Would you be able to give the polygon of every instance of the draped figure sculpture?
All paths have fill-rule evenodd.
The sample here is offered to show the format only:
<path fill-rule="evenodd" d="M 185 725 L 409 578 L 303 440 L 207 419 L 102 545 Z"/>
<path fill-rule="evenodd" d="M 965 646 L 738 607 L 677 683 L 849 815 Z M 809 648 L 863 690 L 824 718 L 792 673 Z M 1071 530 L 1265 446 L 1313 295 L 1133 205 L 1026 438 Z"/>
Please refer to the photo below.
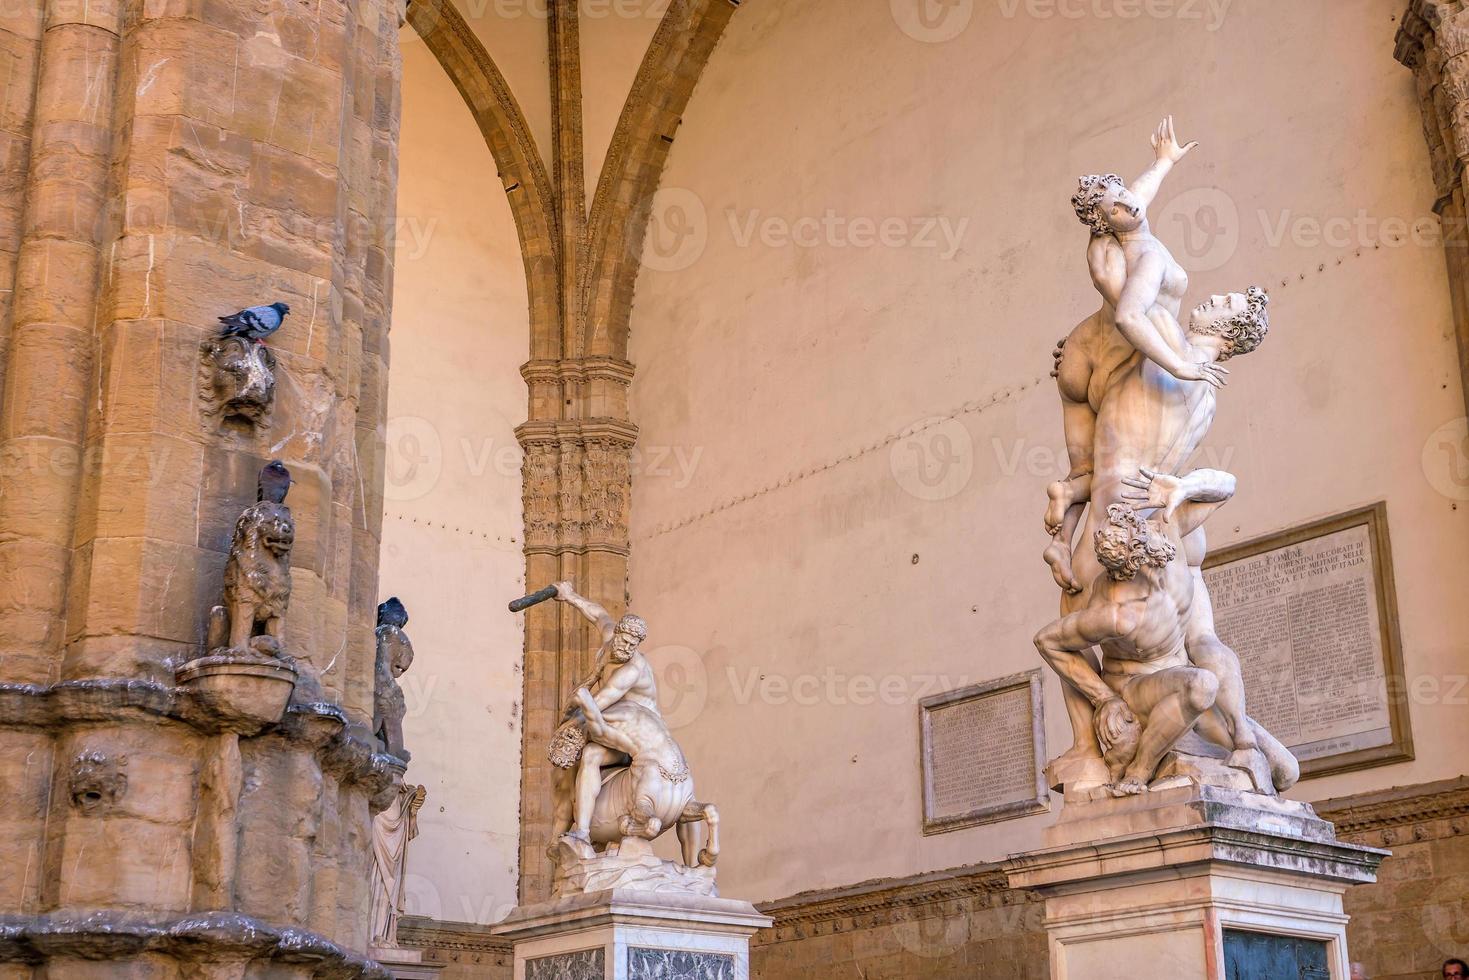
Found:
<path fill-rule="evenodd" d="M 1140 792 L 1171 745 L 1193 728 L 1225 751 L 1226 765 L 1248 776 L 1253 789 L 1272 794 L 1294 783 L 1300 771 L 1289 751 L 1247 715 L 1238 656 L 1218 638 L 1201 567 L 1207 551 L 1202 518 L 1225 499 L 1180 498 L 1148 519 L 1130 507 L 1145 482 L 1178 479 L 1213 422 L 1216 395 L 1228 376 L 1222 362 L 1255 350 L 1268 332 L 1267 297 L 1261 289 L 1212 297 L 1192 310 L 1186 331 L 1177 319 L 1188 277 L 1147 227 L 1144 211 L 1164 173 L 1196 144 L 1178 145 L 1170 118 L 1153 135 L 1157 163 L 1129 189 L 1115 175 L 1082 177 L 1072 206 L 1092 232 L 1087 258 L 1094 284 L 1103 297 L 1102 310 L 1081 323 L 1055 351 L 1071 472 L 1049 488 L 1045 525 L 1052 538 L 1044 556 L 1061 590 L 1061 619 L 1037 636 L 1037 647 L 1062 676 L 1074 745 L 1047 767 L 1051 784 L 1080 792 L 1106 787 L 1121 794 Z M 1104 553 L 1127 527 L 1135 528 L 1130 547 L 1169 540 L 1175 552 L 1144 565 L 1158 581 L 1119 606 L 1119 581 L 1134 582 L 1138 568 L 1120 578 Z M 1179 648 L 1140 654 L 1133 631 L 1098 632 L 1100 619 L 1110 617 L 1109 629 L 1133 614 L 1159 617 L 1178 629 Z M 1167 717 L 1122 768 L 1115 765 L 1119 746 L 1134 746 L 1126 708 L 1146 717 L 1164 703 Z M 1137 707 L 1119 693 L 1099 697 L 1119 671 L 1164 675 L 1135 687 Z M 1090 649 L 1100 643 L 1101 660 Z"/>

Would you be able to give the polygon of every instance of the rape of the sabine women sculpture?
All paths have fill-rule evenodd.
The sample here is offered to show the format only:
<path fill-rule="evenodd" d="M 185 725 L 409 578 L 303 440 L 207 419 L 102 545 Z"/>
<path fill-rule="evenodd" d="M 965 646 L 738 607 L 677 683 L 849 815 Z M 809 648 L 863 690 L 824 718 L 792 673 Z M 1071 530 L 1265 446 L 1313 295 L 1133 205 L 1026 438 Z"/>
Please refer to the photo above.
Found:
<path fill-rule="evenodd" d="M 1052 538 L 1044 556 L 1061 591 L 1061 616 L 1036 636 L 1037 649 L 1061 677 L 1075 744 L 1048 766 L 1049 781 L 1073 799 L 1133 795 L 1191 781 L 1273 795 L 1291 786 L 1299 776 L 1298 763 L 1286 748 L 1246 714 L 1239 658 L 1215 633 L 1212 608 L 1201 570 L 1207 549 L 1203 521 L 1234 494 L 1235 477 L 1217 470 L 1183 471 L 1213 422 L 1216 396 L 1228 378 L 1223 362 L 1255 350 L 1268 332 L 1267 295 L 1259 288 L 1212 297 L 1192 310 L 1185 329 L 1178 320 L 1188 276 L 1148 227 L 1146 211 L 1170 169 L 1198 144 L 1179 145 L 1170 117 L 1152 135 L 1156 162 L 1129 187 L 1115 174 L 1083 176 L 1071 204 L 1091 233 L 1087 255 L 1092 281 L 1102 298 L 1101 309 L 1079 324 L 1054 352 L 1071 473 L 1050 487 L 1044 526 Z"/>
<path fill-rule="evenodd" d="M 574 690 L 550 745 L 549 758 L 556 768 L 552 842 L 549 856 L 556 865 L 553 889 L 558 897 L 613 888 L 628 888 L 716 895 L 714 866 L 719 848 L 715 807 L 695 800 L 693 781 L 681 750 L 660 713 L 654 671 L 638 647 L 648 633 L 645 621 L 629 613 L 616 622 L 601 606 L 577 594 L 569 582 L 555 584 L 555 599 L 570 604 L 595 625 L 603 639 L 590 675 Z M 682 864 L 661 860 L 653 854 L 651 842 L 673 827 L 681 844 Z M 708 837 L 701 848 L 697 825 L 704 823 Z"/>

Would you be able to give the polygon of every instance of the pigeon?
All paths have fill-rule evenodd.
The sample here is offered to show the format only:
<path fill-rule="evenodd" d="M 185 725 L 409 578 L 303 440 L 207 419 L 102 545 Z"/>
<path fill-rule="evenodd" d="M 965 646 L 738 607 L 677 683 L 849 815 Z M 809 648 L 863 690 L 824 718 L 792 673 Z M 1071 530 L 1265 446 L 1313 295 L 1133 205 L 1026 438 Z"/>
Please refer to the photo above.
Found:
<path fill-rule="evenodd" d="M 377 626 L 387 625 L 394 626 L 400 629 L 405 626 L 408 620 L 408 615 L 404 606 L 398 598 L 394 596 L 389 598 L 378 606 L 377 615 Z"/>
<path fill-rule="evenodd" d="M 259 477 L 257 500 L 283 504 L 292 481 L 289 472 L 280 460 L 274 460 L 261 469 Z"/>
<path fill-rule="evenodd" d="M 279 329 L 290 310 L 287 304 L 278 302 L 269 305 L 246 308 L 236 313 L 218 318 L 224 326 L 222 336 L 237 336 L 259 342 Z"/>

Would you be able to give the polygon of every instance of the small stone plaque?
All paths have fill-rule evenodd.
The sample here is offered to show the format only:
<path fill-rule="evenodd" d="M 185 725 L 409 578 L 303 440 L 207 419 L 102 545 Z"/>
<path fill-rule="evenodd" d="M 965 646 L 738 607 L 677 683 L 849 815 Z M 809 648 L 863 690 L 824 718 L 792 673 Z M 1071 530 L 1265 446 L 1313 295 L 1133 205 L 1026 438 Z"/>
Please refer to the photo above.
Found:
<path fill-rule="evenodd" d="M 525 962 L 525 980 L 605 980 L 605 950 L 601 947 L 575 951 L 530 959 Z"/>
<path fill-rule="evenodd" d="M 933 834 L 1049 810 L 1049 794 L 1045 785 L 1041 671 L 1035 670 L 925 698 L 920 704 L 920 717 L 924 810 L 923 833 Z"/>
<path fill-rule="evenodd" d="M 693 951 L 631 947 L 628 951 L 628 980 L 736 980 L 735 957 L 729 954 Z"/>
<path fill-rule="evenodd" d="M 1240 657 L 1248 714 L 1284 743 L 1300 760 L 1304 777 L 1412 759 L 1411 736 L 1407 721 L 1385 505 L 1377 505 L 1227 549 L 1208 557 L 1203 574 L 1212 599 L 1217 635 Z"/>

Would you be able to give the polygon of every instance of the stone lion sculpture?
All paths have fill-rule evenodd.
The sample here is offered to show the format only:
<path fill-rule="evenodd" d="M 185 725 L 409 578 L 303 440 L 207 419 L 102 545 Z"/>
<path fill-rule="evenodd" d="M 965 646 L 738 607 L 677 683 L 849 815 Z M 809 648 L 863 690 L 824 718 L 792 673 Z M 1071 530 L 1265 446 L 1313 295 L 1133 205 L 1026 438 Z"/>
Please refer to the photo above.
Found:
<path fill-rule="evenodd" d="M 403 629 L 409 618 L 405 607 L 397 597 L 391 597 L 378 606 L 375 634 L 376 646 L 373 730 L 383 751 L 406 762 L 410 760 L 410 754 L 404 745 L 402 724 L 406 711 L 406 702 L 397 678 L 411 666 L 414 658 L 413 644 Z"/>
<path fill-rule="evenodd" d="M 271 410 L 276 383 L 276 357 L 267 346 L 237 336 L 211 337 L 201 345 L 199 386 L 207 414 L 239 419 L 253 425 L 263 422 Z"/>
<path fill-rule="evenodd" d="M 256 501 L 237 520 L 224 573 L 223 603 L 212 608 L 206 649 L 247 650 L 280 656 L 284 621 L 291 590 L 290 556 L 295 534 L 294 521 L 284 502 L 291 480 L 286 467 L 277 459 L 262 469 Z"/>

